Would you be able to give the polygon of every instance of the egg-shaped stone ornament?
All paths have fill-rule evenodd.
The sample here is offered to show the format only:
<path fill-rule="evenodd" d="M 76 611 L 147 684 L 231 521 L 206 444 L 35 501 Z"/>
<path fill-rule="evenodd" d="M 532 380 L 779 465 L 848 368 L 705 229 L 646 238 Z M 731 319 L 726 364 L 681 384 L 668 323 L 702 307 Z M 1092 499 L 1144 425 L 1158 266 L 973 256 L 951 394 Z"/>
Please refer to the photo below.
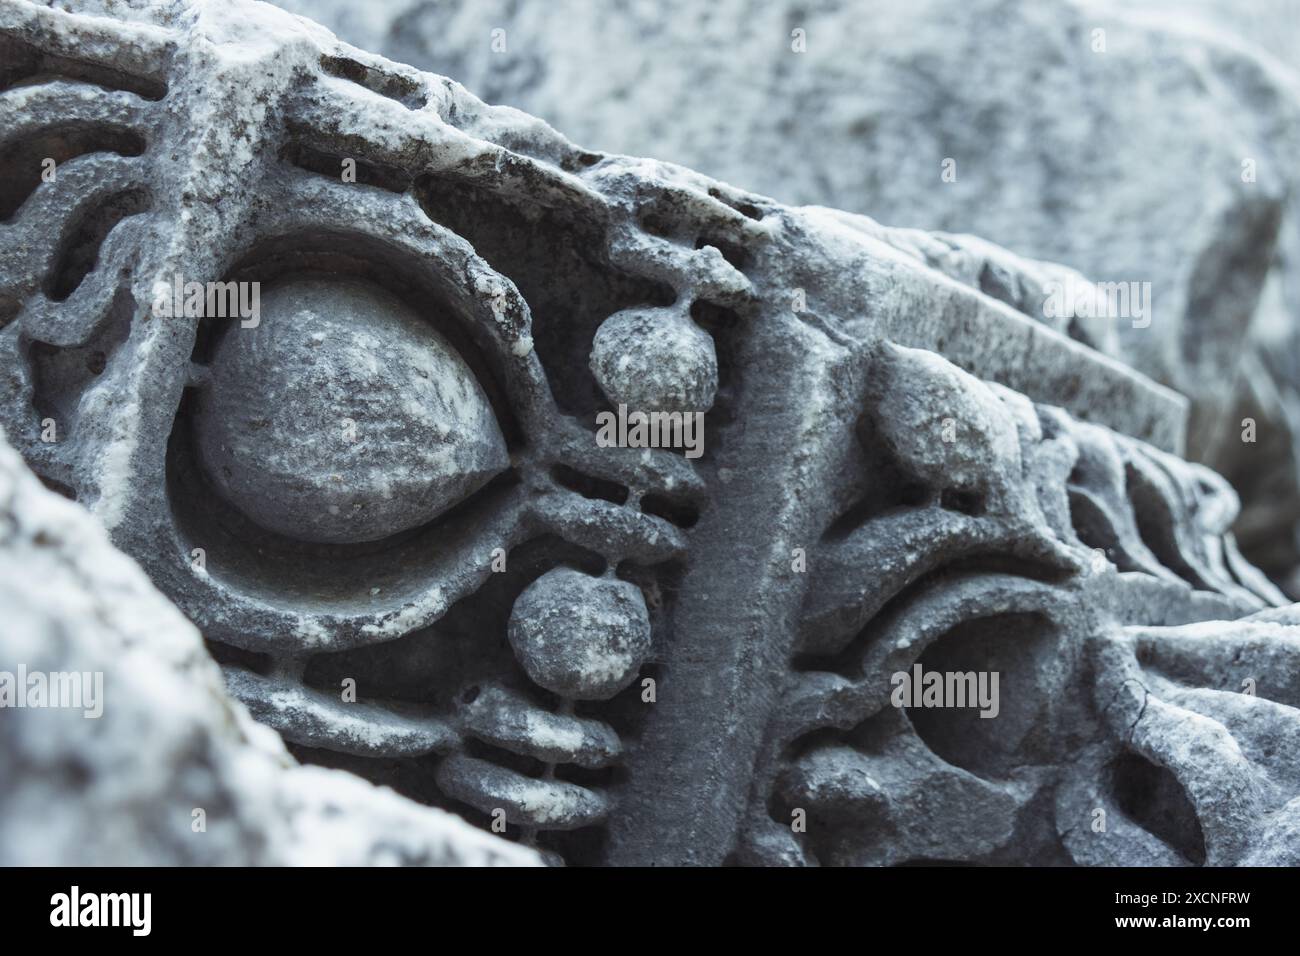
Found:
<path fill-rule="evenodd" d="M 309 542 L 346 543 L 376 540 L 424 524 L 460 502 L 509 465 L 506 445 L 488 399 L 469 366 L 442 334 L 391 293 L 371 283 L 350 279 L 301 277 L 262 290 L 258 325 L 246 328 L 235 323 L 225 331 L 212 359 L 208 385 L 201 395 L 195 419 L 198 458 L 216 491 L 263 528 Z"/>

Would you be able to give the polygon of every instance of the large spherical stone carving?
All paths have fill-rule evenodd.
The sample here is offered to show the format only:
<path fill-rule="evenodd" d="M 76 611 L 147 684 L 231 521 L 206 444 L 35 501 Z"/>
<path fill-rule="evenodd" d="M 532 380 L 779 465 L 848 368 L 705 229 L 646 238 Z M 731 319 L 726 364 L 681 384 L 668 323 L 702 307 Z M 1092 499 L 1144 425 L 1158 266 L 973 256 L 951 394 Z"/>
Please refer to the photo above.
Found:
<path fill-rule="evenodd" d="M 596 332 L 590 356 L 590 367 L 602 390 L 611 402 L 626 405 L 632 411 L 705 412 L 712 407 L 718 384 L 717 358 L 713 338 L 688 317 L 673 309 L 634 308 L 618 312 L 606 319 Z"/>
<path fill-rule="evenodd" d="M 614 578 L 596 578 L 569 568 L 556 568 L 536 580 L 515 601 L 508 627 L 509 639 L 516 656 L 531 679 L 540 686 L 571 699 L 603 700 L 615 695 L 633 680 L 651 650 L 651 635 L 648 613 L 639 587 Z"/>
<path fill-rule="evenodd" d="M 212 359 L 210 384 L 200 400 L 195 423 L 199 458 L 219 493 L 263 527 L 306 541 L 342 543 L 374 540 L 423 524 L 455 505 L 509 465 L 505 444 L 488 399 L 466 363 L 444 337 L 394 296 L 372 284 L 352 280 L 301 278 L 262 291 L 259 323 L 254 329 L 231 325 Z"/>

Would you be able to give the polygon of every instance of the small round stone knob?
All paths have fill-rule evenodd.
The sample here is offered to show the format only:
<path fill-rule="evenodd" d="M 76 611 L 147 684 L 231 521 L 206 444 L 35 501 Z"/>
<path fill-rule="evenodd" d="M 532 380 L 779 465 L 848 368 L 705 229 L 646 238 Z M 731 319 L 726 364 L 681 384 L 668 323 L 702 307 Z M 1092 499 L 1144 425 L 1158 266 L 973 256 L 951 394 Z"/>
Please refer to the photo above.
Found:
<path fill-rule="evenodd" d="M 536 580 L 515 601 L 508 627 L 509 639 L 516 656 L 530 678 L 540 686 L 569 699 L 601 700 L 611 698 L 635 678 L 651 649 L 651 634 L 648 614 L 641 591 L 631 583 L 612 578 L 596 578 L 569 568 L 555 568 Z"/>
<path fill-rule="evenodd" d="M 718 385 L 717 355 L 712 337 L 687 316 L 674 309 L 633 308 L 618 312 L 606 319 L 597 330 L 590 355 L 590 366 L 603 392 L 611 402 L 625 405 L 633 411 L 706 412 L 712 407 Z"/>

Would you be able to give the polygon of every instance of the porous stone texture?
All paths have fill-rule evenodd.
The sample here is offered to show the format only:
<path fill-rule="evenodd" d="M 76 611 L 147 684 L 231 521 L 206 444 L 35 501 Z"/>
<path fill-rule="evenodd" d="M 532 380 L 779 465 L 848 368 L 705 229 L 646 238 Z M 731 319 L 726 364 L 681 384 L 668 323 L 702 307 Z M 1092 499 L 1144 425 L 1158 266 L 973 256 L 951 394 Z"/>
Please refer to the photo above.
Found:
<path fill-rule="evenodd" d="M 111 545 L 102 527 L 81 508 L 44 489 L 0 435 L 0 603 L 5 609 L 0 635 L 0 667 L 12 681 L 20 665 L 30 675 L 99 674 L 101 692 L 93 707 L 16 707 L 11 697 L 0 712 L 0 866 L 195 865 L 537 865 L 535 854 L 483 832 L 440 810 L 424 807 L 344 772 L 297 765 L 274 734 L 255 723 L 223 690 L 221 676 L 194 627 L 153 587 L 138 566 Z M 31 684 L 16 688 L 26 702 Z"/>
<path fill-rule="evenodd" d="M 999 863 L 1067 864 L 1296 862 L 1297 610 L 1235 548 L 1236 493 L 1217 473 L 1183 460 L 1187 401 L 1114 357 L 1114 330 L 1045 309 L 1054 282 L 1101 296 L 1080 274 L 967 237 L 890 228 L 846 211 L 790 207 L 671 164 L 582 150 L 530 115 L 484 104 L 453 81 L 368 54 L 270 6 L 236 2 L 85 2 L 74 13 L 22 0 L 1 0 L 3 136 L 59 139 L 58 183 L 32 181 L 18 152 L 11 221 L 0 228 L 0 289 L 12 318 L 0 332 L 0 419 L 43 480 L 84 502 L 205 636 L 231 691 L 302 760 L 354 772 L 538 849 L 549 862 L 612 865 Z M 178 278 L 298 290 L 252 330 L 229 318 L 154 315 L 151 290 Z M 708 404 L 702 454 L 597 442 L 596 416 L 630 400 L 662 410 Z M 996 713 L 893 701 L 894 677 L 915 670 L 1000 676 Z M 335 445 L 347 421 L 378 426 L 378 472 Z M 407 446 L 431 409 L 465 459 Z M 401 305 L 342 309 L 337 284 L 376 286 Z M 318 343 L 298 325 L 305 301 L 319 322 L 352 317 Z M 434 388 L 393 371 L 426 367 L 412 341 L 424 341 Z M 380 478 L 391 467 L 409 479 L 391 502 Z M 335 502 L 385 520 L 355 525 Z"/>
<path fill-rule="evenodd" d="M 683 0 L 648 5 L 562 0 L 541 4 L 496 0 L 373 0 L 364 7 L 327 0 L 281 0 L 281 5 L 317 18 L 347 39 L 416 66 L 450 74 L 487 101 L 524 108 L 593 148 L 671 160 L 790 203 L 814 203 L 866 214 L 888 224 L 976 234 L 1023 255 L 1065 263 L 1102 282 L 1151 282 L 1150 325 L 1110 319 L 1125 360 L 1192 399 L 1188 453 L 1229 476 L 1247 504 L 1238 529 L 1247 553 L 1300 598 L 1300 358 L 1300 211 L 1294 157 L 1300 149 L 1300 78 L 1295 69 L 1300 6 L 1292 0 L 1240 3 L 1217 0 L 1080 0 L 1048 4 L 1017 0 L 894 0 L 855 4 L 832 0 L 723 0 L 705 5 Z M 1257 424 L 1254 442 L 1241 440 L 1246 418 Z"/>

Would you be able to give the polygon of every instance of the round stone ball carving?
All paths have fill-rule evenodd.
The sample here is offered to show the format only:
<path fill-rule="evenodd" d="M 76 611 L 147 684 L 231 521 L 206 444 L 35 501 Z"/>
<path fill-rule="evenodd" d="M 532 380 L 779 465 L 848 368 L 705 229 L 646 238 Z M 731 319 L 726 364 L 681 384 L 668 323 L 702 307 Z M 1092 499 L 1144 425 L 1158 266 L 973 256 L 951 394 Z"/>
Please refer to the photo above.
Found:
<path fill-rule="evenodd" d="M 605 320 L 597 330 L 590 355 L 590 367 L 605 396 L 614 404 L 625 404 L 631 411 L 706 412 L 712 406 L 718 384 L 717 357 L 712 337 L 687 316 L 674 309 L 633 308 L 617 312 Z"/>
<path fill-rule="evenodd" d="M 649 616 L 640 589 L 631 583 L 611 578 L 596 578 L 569 568 L 554 568 L 535 581 L 515 601 L 508 627 L 508 637 L 517 658 L 532 681 L 568 699 L 603 700 L 614 696 L 634 679 L 652 649 Z"/>
<path fill-rule="evenodd" d="M 487 397 L 469 367 L 446 338 L 387 290 L 361 280 L 301 277 L 262 290 L 259 325 L 247 328 L 235 323 L 224 334 L 212 360 L 209 383 L 200 398 L 195 418 L 196 454 L 217 492 L 263 528 L 309 542 L 346 543 L 376 540 L 424 524 L 461 501 L 510 464 L 505 443 Z"/>

